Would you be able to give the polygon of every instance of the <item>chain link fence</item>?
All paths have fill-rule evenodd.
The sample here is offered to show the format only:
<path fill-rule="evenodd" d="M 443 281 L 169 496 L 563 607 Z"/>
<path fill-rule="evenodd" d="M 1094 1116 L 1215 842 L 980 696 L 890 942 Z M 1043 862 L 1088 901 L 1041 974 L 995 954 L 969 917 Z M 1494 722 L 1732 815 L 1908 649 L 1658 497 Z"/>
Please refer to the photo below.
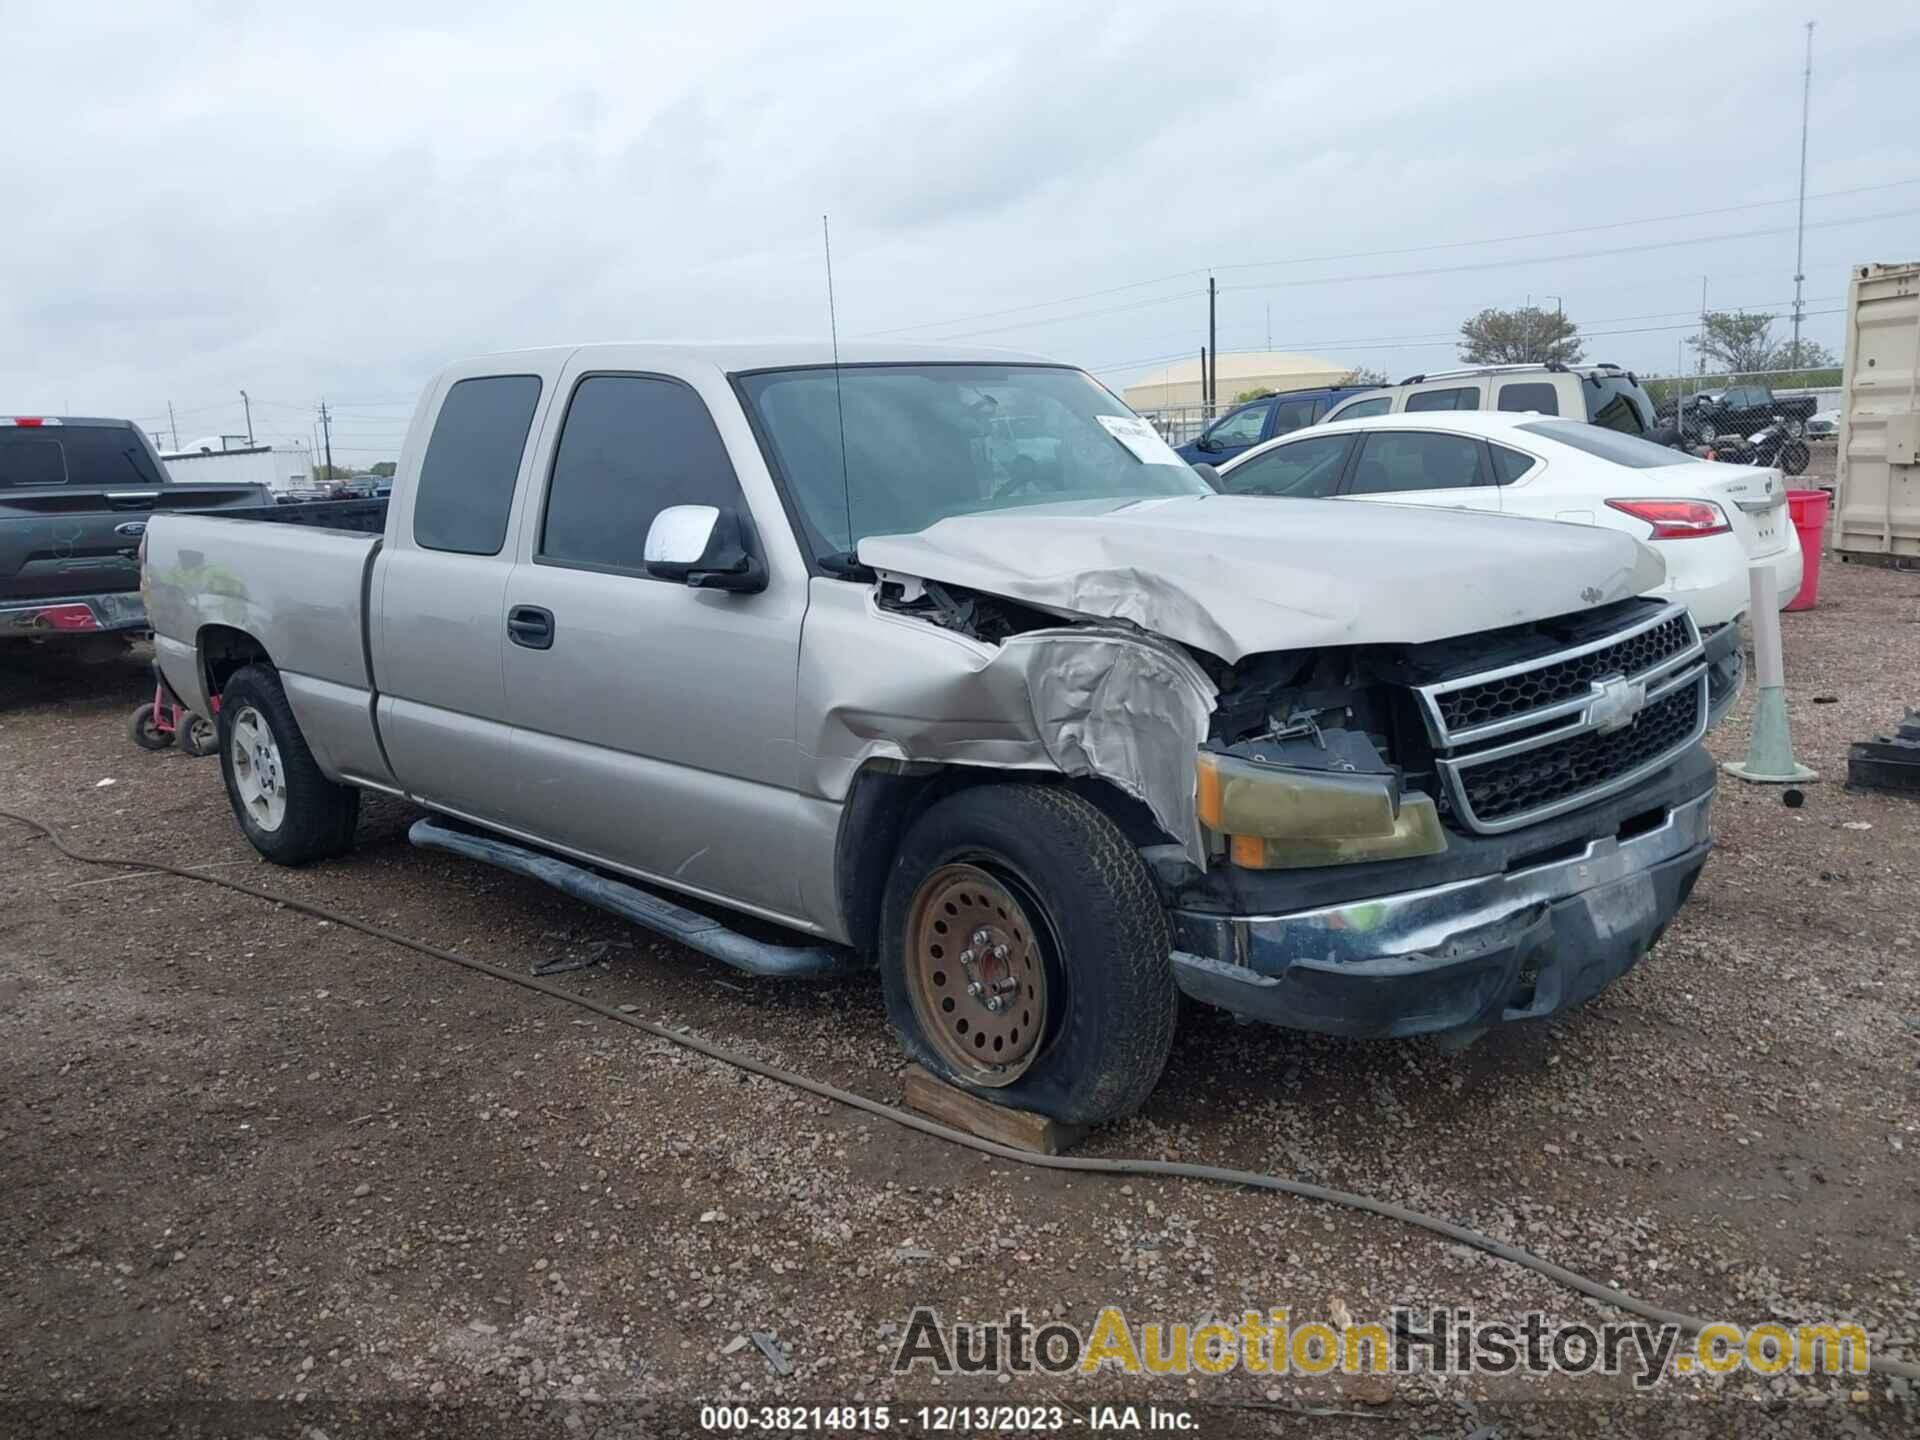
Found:
<path fill-rule="evenodd" d="M 1800 483 L 1832 486 L 1837 467 L 1837 432 L 1842 393 L 1840 368 L 1831 369 L 1710 372 L 1660 377 L 1642 376 L 1642 382 L 1654 402 L 1658 422 L 1673 427 L 1688 446 L 1710 448 L 1725 458 L 1749 458 L 1781 467 L 1790 477 L 1805 477 Z"/>
<path fill-rule="evenodd" d="M 1142 413 L 1169 444 L 1179 446 L 1194 440 L 1217 416 L 1225 414 L 1231 407 L 1227 405 L 1214 408 L 1201 405 L 1156 408 Z"/>
<path fill-rule="evenodd" d="M 1836 367 L 1824 370 L 1713 372 L 1664 377 L 1642 376 L 1642 382 L 1655 404 L 1657 418 L 1677 424 L 1690 441 L 1705 443 L 1729 435 L 1747 436 L 1778 420 L 1792 435 L 1831 441 L 1835 432 L 1826 422 L 1836 420 L 1841 397 L 1841 373 Z"/>

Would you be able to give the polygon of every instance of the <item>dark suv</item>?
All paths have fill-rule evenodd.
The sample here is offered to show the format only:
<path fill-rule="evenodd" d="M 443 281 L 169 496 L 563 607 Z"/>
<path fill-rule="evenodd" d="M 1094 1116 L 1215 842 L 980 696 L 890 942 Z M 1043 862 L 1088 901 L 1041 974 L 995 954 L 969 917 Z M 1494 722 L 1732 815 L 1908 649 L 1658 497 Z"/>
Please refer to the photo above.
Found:
<path fill-rule="evenodd" d="M 1350 385 L 1281 392 L 1240 404 L 1214 422 L 1194 440 L 1176 448 L 1179 455 L 1189 463 L 1205 463 L 1217 465 L 1255 445 L 1313 424 L 1334 404 L 1373 386 Z"/>
<path fill-rule="evenodd" d="M 260 485 L 172 481 L 146 434 L 126 419 L 0 415 L 0 642 L 57 641 L 110 655 L 148 628 L 136 556 L 149 513 L 161 509 L 213 510 L 262 504 L 270 497 Z"/>

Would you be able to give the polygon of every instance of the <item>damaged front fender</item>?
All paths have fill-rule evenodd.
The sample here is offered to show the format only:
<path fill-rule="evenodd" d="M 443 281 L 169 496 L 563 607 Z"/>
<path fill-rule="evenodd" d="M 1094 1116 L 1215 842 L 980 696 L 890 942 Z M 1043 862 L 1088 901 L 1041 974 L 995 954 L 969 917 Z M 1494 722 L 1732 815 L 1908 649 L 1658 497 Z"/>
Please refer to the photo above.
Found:
<path fill-rule="evenodd" d="M 1033 629 L 992 644 L 880 607 L 872 590 L 835 581 L 815 581 L 806 625 L 800 672 L 801 745 L 819 794 L 843 801 L 861 767 L 876 760 L 941 763 L 1099 777 L 1139 800 L 1196 865 L 1205 868 L 1206 848 L 1195 808 L 1195 753 L 1206 737 L 1217 694 L 1214 684 L 1180 648 L 1139 632 L 1094 624 Z"/>

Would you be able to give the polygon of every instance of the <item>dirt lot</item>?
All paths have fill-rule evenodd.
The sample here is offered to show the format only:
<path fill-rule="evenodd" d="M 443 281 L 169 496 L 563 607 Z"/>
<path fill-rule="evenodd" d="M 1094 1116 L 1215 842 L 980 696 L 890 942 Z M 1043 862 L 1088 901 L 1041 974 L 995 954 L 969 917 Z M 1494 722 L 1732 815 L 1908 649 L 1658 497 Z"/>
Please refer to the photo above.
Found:
<path fill-rule="evenodd" d="M 558 1003 L 207 885 L 74 865 L 18 826 L 0 820 L 0 1434 L 634 1434 L 697 1431 L 695 1402 L 1064 1403 L 1069 1431 L 1115 1400 L 1159 1401 L 1212 1435 L 1913 1434 L 1915 1399 L 1882 1379 L 1668 1378 L 1648 1400 L 1619 1377 L 1348 1380 L 1238 1374 L 1154 1379 L 889 1375 L 889 1357 L 915 1303 L 978 1322 L 1016 1308 L 1089 1326 L 1102 1304 L 1169 1321 L 1288 1306 L 1296 1319 L 1383 1316 L 1395 1303 L 1472 1306 L 1481 1318 L 1619 1320 L 1542 1279 L 1396 1224 L 1306 1202 L 1188 1183 L 1107 1180 L 1013 1167 L 787 1091 Z M 1819 610 L 1785 618 L 1795 745 L 1824 778 L 1791 810 L 1775 789 L 1721 788 L 1717 852 L 1690 906 L 1652 958 L 1595 1002 L 1553 1024 L 1511 1028 L 1452 1055 L 1427 1042 L 1337 1043 L 1199 1016 L 1182 1027 L 1167 1079 L 1143 1116 L 1091 1138 L 1087 1153 L 1183 1158 L 1297 1175 L 1386 1197 L 1485 1229 L 1658 1303 L 1742 1321 L 1857 1318 L 1882 1348 L 1920 1359 L 1920 812 L 1912 800 L 1844 792 L 1845 748 L 1920 701 L 1920 575 L 1833 567 Z M 38 659 L 0 672 L 0 804 L 42 817 L 87 848 L 163 858 L 308 897 L 428 941 L 525 969 L 563 955 L 597 962 L 560 978 L 569 987 L 885 1100 L 897 1098 L 903 1073 L 873 984 L 754 982 L 520 880 L 406 845 L 407 807 L 371 802 L 350 858 L 292 873 L 255 861 L 226 810 L 215 762 L 135 750 L 124 725 L 145 684 L 139 663 L 90 670 Z M 744 1334 L 771 1331 L 796 1368 L 784 1379 Z M 1714 744 L 1741 753 L 1746 700 Z"/>

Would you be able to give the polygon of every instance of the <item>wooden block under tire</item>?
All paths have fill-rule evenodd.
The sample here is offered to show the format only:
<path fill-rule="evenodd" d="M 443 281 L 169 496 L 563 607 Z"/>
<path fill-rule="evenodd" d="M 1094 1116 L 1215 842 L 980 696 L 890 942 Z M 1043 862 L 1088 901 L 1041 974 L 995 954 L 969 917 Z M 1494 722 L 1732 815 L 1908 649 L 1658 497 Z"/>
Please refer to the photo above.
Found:
<path fill-rule="evenodd" d="M 942 1123 L 996 1143 L 1041 1154 L 1060 1154 L 1070 1149 L 1084 1137 L 1089 1127 L 1063 1124 L 1044 1115 L 996 1105 L 956 1088 L 916 1065 L 909 1067 L 902 1096 L 906 1106 Z"/>

